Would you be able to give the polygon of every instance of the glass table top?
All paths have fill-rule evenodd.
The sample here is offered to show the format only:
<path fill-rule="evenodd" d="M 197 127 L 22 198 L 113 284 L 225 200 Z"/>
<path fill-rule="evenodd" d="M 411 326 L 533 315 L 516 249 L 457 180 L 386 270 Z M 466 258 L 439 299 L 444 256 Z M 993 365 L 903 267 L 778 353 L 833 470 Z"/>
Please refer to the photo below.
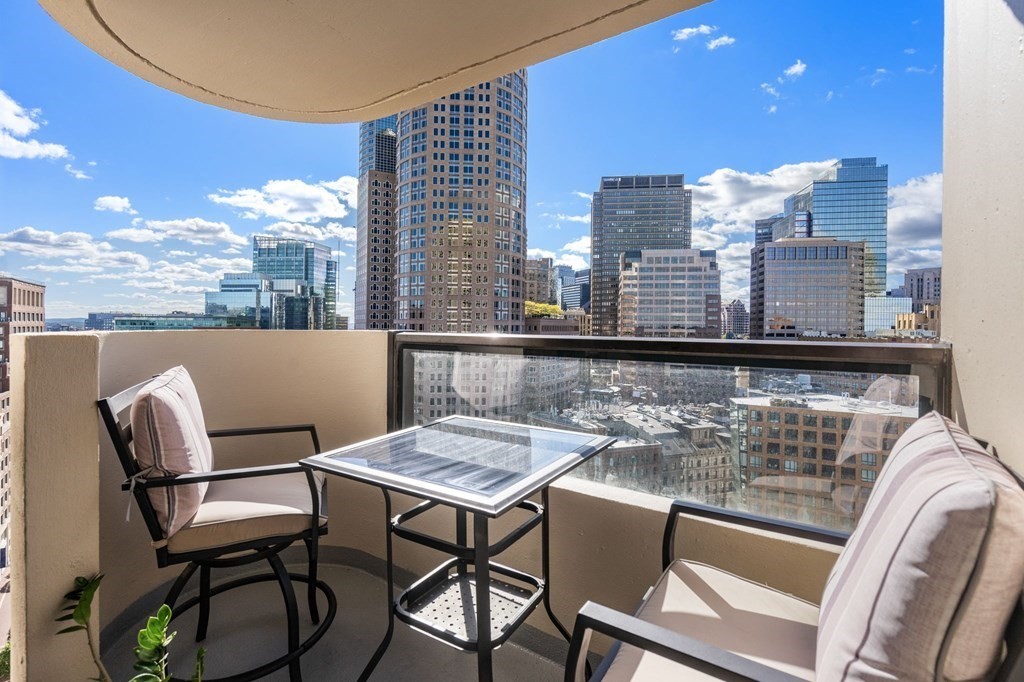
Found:
<path fill-rule="evenodd" d="M 452 416 L 427 425 L 405 430 L 305 459 L 303 463 L 309 466 L 455 506 L 495 515 L 514 505 L 564 473 L 610 445 L 614 438 L 476 418 Z"/>

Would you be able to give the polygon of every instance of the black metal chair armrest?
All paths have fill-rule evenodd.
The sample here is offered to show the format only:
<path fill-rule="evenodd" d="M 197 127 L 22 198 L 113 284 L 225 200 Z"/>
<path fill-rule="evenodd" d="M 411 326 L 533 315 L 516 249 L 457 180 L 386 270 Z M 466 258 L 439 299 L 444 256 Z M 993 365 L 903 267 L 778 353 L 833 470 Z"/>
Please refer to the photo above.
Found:
<path fill-rule="evenodd" d="M 582 682 L 586 650 L 591 631 L 600 632 L 622 642 L 690 667 L 695 671 L 728 680 L 742 679 L 764 682 L 796 682 L 800 679 L 784 672 L 627 614 L 588 601 L 578 613 L 570 645 L 564 682 Z"/>
<path fill-rule="evenodd" d="M 663 535 L 662 568 L 667 569 L 672 560 L 672 550 L 674 546 L 675 534 L 679 516 L 684 514 L 690 516 L 727 522 L 748 528 L 776 532 L 801 538 L 840 546 L 844 546 L 849 536 L 847 532 L 832 530 L 813 525 L 761 516 L 739 511 L 722 508 L 684 500 L 674 500 L 671 506 Z"/>
<path fill-rule="evenodd" d="M 314 424 L 297 424 L 293 425 L 284 425 L 238 428 L 211 430 L 206 432 L 209 438 L 241 436 L 274 434 L 278 433 L 305 432 L 309 433 L 313 443 L 315 454 L 320 454 L 321 450 L 316 428 Z"/>
<path fill-rule="evenodd" d="M 307 471 L 297 463 L 230 469 L 198 473 L 188 473 L 171 476 L 146 478 L 140 476 L 135 479 L 135 487 L 143 489 L 192 484 L 196 483 L 257 477 L 296 473 L 303 473 Z M 130 478 L 122 483 L 122 490 L 130 490 L 133 486 Z"/>

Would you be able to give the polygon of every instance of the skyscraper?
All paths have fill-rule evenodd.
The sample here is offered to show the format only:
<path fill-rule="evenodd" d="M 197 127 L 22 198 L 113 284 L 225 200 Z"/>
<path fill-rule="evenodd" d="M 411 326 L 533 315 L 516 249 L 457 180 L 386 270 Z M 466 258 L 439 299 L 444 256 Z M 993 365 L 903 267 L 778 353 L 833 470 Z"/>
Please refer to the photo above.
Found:
<path fill-rule="evenodd" d="M 686 337 L 719 338 L 721 333 L 721 277 L 715 250 L 667 249 L 624 252 L 620 257 L 620 282 L 618 304 L 618 336 L 678 338 Z"/>
<path fill-rule="evenodd" d="M 393 275 L 395 202 L 397 197 L 395 170 L 397 147 L 397 115 L 360 124 L 359 172 L 357 217 L 356 274 L 354 289 L 354 329 L 391 329 L 393 320 L 392 306 L 394 291 Z"/>
<path fill-rule="evenodd" d="M 796 338 L 802 336 L 849 337 L 862 335 L 864 327 L 864 272 L 865 248 L 863 242 L 849 242 L 820 238 L 789 239 L 758 245 L 751 250 L 750 338 L 755 339 Z"/>
<path fill-rule="evenodd" d="M 908 270 L 905 274 L 904 279 L 905 294 L 913 299 L 913 312 L 922 312 L 926 305 L 938 306 L 941 301 L 941 267 Z"/>
<path fill-rule="evenodd" d="M 275 318 L 271 326 L 276 329 L 333 329 L 336 321 L 337 264 L 331 256 L 331 248 L 311 241 L 256 235 L 253 239 L 253 275 L 267 275 L 272 281 L 272 290 L 282 296 L 282 304 L 275 307 Z"/>
<path fill-rule="evenodd" d="M 533 302 L 554 304 L 557 300 L 557 291 L 552 262 L 551 258 L 531 258 L 526 261 L 526 286 L 525 299 Z"/>
<path fill-rule="evenodd" d="M 888 177 L 888 165 L 879 165 L 875 157 L 843 158 L 805 187 L 786 199 L 782 225 L 787 226 L 780 232 L 780 223 L 775 224 L 773 239 L 807 236 L 864 242 L 864 284 L 865 296 L 884 296 L 886 288 Z"/>
<path fill-rule="evenodd" d="M 522 332 L 527 229 L 526 224 L 527 75 L 525 69 L 474 86 L 397 115 L 397 207 L 395 233 L 394 326 L 399 329 L 441 332 Z"/>
<path fill-rule="evenodd" d="M 722 331 L 724 335 L 732 335 L 731 338 L 742 338 L 748 336 L 750 331 L 750 316 L 748 311 L 742 300 L 738 299 L 734 299 L 731 303 L 723 307 L 723 320 Z"/>
<path fill-rule="evenodd" d="M 692 191 L 685 188 L 683 174 L 673 175 L 644 175 L 624 177 L 602 177 L 600 188 L 593 196 L 591 226 L 591 267 L 593 334 L 604 336 L 616 336 L 618 329 L 619 258 L 624 252 L 658 249 L 689 249 L 691 244 L 692 218 Z"/>

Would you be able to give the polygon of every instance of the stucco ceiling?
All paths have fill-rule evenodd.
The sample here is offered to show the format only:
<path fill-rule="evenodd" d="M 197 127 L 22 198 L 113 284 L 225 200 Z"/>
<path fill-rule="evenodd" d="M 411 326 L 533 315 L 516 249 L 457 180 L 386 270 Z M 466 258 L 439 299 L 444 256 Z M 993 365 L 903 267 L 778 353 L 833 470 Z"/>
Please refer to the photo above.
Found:
<path fill-rule="evenodd" d="M 515 0 L 504 2 L 492 0 L 39 0 L 48 13 L 79 40 L 114 63 L 151 82 L 194 99 L 233 110 L 271 118 L 311 122 L 352 122 L 379 117 L 579 48 L 701 4 L 709 0 Z"/>

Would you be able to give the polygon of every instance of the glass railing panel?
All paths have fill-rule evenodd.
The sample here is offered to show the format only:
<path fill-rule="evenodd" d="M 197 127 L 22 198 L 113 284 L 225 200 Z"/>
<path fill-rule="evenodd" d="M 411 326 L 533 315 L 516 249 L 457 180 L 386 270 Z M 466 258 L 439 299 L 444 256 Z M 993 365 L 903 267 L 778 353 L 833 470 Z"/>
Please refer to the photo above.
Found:
<path fill-rule="evenodd" d="M 408 348 L 401 350 L 400 426 L 424 424 L 449 415 L 467 415 L 618 437 L 614 446 L 577 469 L 572 475 L 610 485 L 839 529 L 852 529 L 871 490 L 896 441 L 917 418 L 932 409 L 933 399 L 921 393 L 919 376 L 892 372 L 816 370 L 551 356 L 526 352 L 479 352 Z"/>

